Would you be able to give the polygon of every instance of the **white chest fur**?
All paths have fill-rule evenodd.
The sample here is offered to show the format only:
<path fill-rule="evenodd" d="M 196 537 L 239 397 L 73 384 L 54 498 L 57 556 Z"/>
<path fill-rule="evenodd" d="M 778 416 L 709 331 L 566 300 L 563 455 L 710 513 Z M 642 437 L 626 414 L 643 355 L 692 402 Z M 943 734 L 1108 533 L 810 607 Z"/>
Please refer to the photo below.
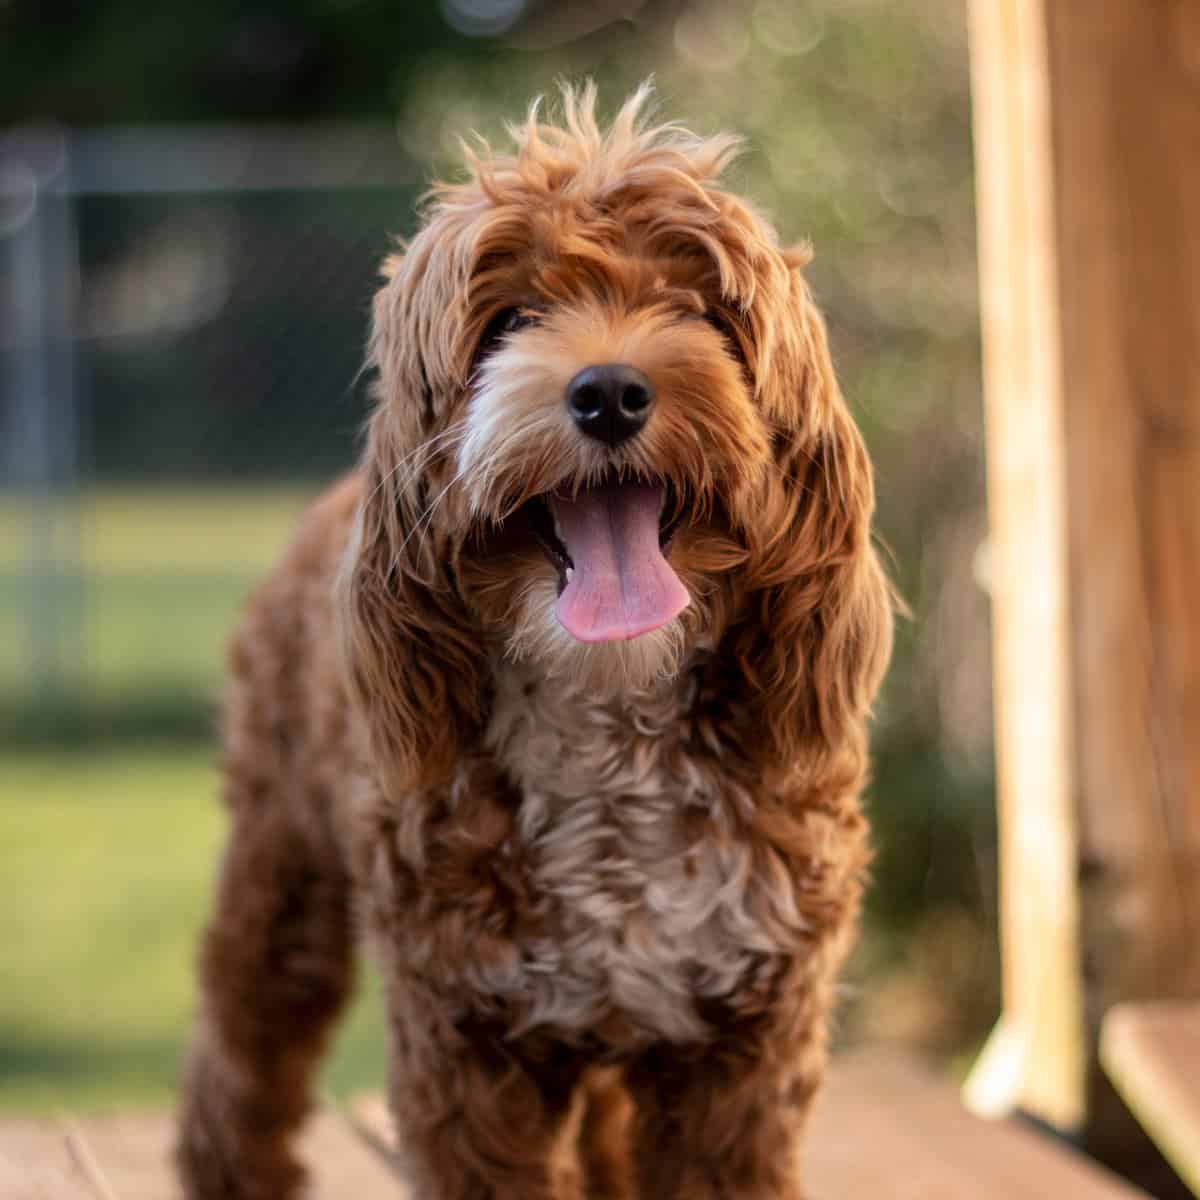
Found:
<path fill-rule="evenodd" d="M 695 1001 L 730 997 L 778 970 L 785 942 L 803 926 L 789 887 L 766 877 L 749 844 L 736 834 L 735 808 L 750 804 L 710 761 L 685 752 L 680 718 L 687 702 L 680 685 L 623 701 L 601 702 L 566 684 L 541 681 L 517 668 L 504 668 L 489 734 L 491 746 L 522 795 L 517 831 L 537 910 L 539 933 L 521 942 L 519 967 L 487 981 L 494 994 L 514 1002 L 526 1028 L 542 1026 L 568 1033 L 583 1032 L 616 1017 L 639 1037 L 681 1041 L 703 1038 L 709 1031 Z"/>

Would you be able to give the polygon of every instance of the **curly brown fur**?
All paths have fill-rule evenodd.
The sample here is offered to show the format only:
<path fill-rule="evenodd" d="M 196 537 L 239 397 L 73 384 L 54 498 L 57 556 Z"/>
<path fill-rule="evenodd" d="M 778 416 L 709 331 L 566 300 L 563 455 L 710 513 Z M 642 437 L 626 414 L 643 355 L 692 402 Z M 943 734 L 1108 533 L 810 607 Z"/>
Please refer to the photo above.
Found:
<path fill-rule="evenodd" d="M 510 155 L 471 154 L 467 181 L 435 188 L 421 233 L 387 264 L 369 348 L 379 387 L 362 467 L 316 507 L 279 570 L 257 595 L 233 648 L 225 778 L 234 827 L 202 960 L 202 1010 L 185 1089 L 179 1156 L 188 1195 L 205 1199 L 292 1196 L 301 1177 L 288 1144 L 306 1110 L 313 1067 L 349 989 L 354 931 L 364 931 L 384 976 L 391 1034 L 390 1097 L 415 1193 L 427 1200 L 799 1197 L 798 1133 L 823 1071 L 835 976 L 853 935 L 869 846 L 858 800 L 867 768 L 865 721 L 890 649 L 891 595 L 869 540 L 873 497 L 869 461 L 834 378 L 823 324 L 800 273 L 806 254 L 782 249 L 767 221 L 718 182 L 736 143 L 643 123 L 643 91 L 601 132 L 589 90 L 566 94 L 561 127 L 528 118 Z M 638 478 L 664 499 L 661 551 L 687 592 L 687 608 L 630 640 L 577 641 L 554 615 L 571 575 L 533 536 L 537 505 L 594 504 Z M 656 403 L 641 433 L 613 448 L 582 434 L 562 401 L 576 371 L 607 361 L 631 364 L 652 381 Z M 495 335 L 497 313 L 524 312 Z"/>

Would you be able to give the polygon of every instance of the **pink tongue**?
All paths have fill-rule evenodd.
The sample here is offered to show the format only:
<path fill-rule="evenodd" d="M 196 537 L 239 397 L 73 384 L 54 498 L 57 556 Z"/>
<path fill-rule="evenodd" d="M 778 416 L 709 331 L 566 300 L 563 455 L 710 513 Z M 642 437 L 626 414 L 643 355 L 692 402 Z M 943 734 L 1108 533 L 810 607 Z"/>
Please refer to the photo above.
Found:
<path fill-rule="evenodd" d="M 664 626 L 689 604 L 689 594 L 659 548 L 659 517 L 662 500 L 662 487 L 638 483 L 610 483 L 580 492 L 574 499 L 551 497 L 558 528 L 574 565 L 571 577 L 559 598 L 556 611 L 559 622 L 577 640 L 590 643 L 631 638 Z"/>

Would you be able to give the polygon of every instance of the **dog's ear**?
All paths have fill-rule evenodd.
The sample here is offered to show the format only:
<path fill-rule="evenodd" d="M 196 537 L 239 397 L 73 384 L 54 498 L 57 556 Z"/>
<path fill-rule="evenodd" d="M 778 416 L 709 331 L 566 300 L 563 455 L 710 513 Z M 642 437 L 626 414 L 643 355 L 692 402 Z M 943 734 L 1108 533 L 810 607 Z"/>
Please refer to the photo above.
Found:
<path fill-rule="evenodd" d="M 769 378 L 762 383 L 763 410 L 772 426 L 774 460 L 753 519 L 747 523 L 748 560 L 740 615 L 722 640 L 723 678 L 732 685 L 734 736 L 756 763 L 800 772 L 817 787 L 852 788 L 865 772 L 865 719 L 890 653 L 894 596 L 871 543 L 870 524 L 874 506 L 872 472 L 864 444 L 841 395 L 832 366 L 824 322 L 797 272 L 787 307 L 787 328 L 777 336 Z"/>
<path fill-rule="evenodd" d="M 454 548 L 430 523 L 431 486 L 424 483 L 424 471 L 408 481 L 401 456 L 380 447 L 388 432 L 373 429 L 357 525 L 341 572 L 339 604 L 343 654 L 354 699 L 368 726 L 372 756 L 390 792 L 429 787 L 445 780 L 468 746 L 478 744 L 484 708 L 480 639 L 456 584 Z"/>
<path fill-rule="evenodd" d="M 354 700 L 367 720 L 373 761 L 390 791 L 432 786 L 446 778 L 467 747 L 478 744 L 485 705 L 481 639 L 457 585 L 457 556 L 461 547 L 441 513 L 444 481 L 435 472 L 452 468 L 435 449 L 444 439 L 432 432 L 435 418 L 429 371 L 417 337 L 404 338 L 401 330 L 418 328 L 409 307 L 427 302 L 406 264 L 390 262 L 387 283 L 376 298 L 370 360 L 379 373 L 379 395 L 369 428 L 364 463 L 363 496 L 339 581 L 338 609 L 343 655 Z"/>

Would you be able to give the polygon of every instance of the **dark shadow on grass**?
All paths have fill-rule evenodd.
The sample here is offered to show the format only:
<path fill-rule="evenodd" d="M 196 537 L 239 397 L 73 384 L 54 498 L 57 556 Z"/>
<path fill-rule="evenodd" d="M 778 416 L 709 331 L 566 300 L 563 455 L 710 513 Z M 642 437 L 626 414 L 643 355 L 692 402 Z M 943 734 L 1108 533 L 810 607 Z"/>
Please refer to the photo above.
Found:
<path fill-rule="evenodd" d="M 83 1086 L 118 1095 L 124 1090 L 170 1090 L 176 1085 L 184 1046 L 180 1038 L 168 1036 L 140 1037 L 132 1034 L 113 1037 L 32 1034 L 10 1024 L 0 1026 L 0 1076 L 7 1089 L 21 1091 L 26 1084 L 52 1095 L 61 1094 L 66 1102 Z"/>
<path fill-rule="evenodd" d="M 206 745 L 213 743 L 217 727 L 217 706 L 214 698 L 173 688 L 140 690 L 102 704 L 90 698 L 48 691 L 38 696 L 0 699 L 0 743 L 11 748 L 85 748 L 157 741 Z"/>

